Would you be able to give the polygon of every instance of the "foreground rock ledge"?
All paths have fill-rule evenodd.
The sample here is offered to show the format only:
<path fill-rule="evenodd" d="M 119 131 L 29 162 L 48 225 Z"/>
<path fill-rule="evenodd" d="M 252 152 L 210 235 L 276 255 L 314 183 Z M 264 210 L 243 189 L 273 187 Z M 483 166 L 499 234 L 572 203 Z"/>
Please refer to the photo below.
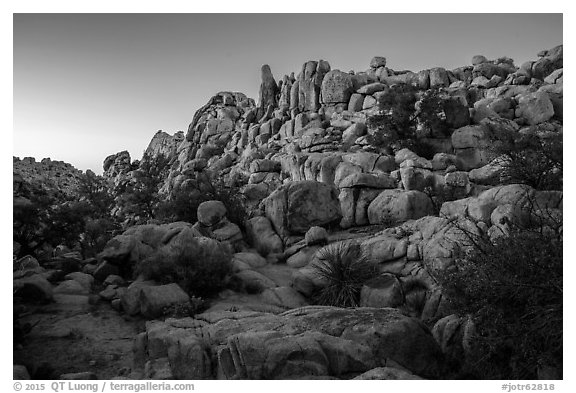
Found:
<path fill-rule="evenodd" d="M 318 306 L 307 306 L 277 315 L 258 312 L 211 312 L 198 315 L 194 318 L 174 319 L 148 322 L 144 333 L 137 336 L 134 347 L 134 368 L 142 373 L 144 378 L 207 379 L 295 379 L 323 377 L 352 378 L 378 367 L 384 367 L 394 364 L 398 368 L 423 377 L 431 378 L 438 377 L 443 367 L 443 354 L 429 331 L 418 319 L 411 318 L 392 308 L 368 308 L 348 309 Z"/>

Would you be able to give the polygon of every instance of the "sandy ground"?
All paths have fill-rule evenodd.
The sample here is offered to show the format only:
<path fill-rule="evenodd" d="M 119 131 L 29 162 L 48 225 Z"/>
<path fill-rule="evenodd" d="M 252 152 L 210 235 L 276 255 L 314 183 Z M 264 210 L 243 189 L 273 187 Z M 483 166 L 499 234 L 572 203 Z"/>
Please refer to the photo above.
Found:
<path fill-rule="evenodd" d="M 22 345 L 14 347 L 14 364 L 25 364 L 34 379 L 58 379 L 61 374 L 91 371 L 95 373 L 98 379 L 110 379 L 117 376 L 126 375 L 130 372 L 132 360 L 132 345 L 135 335 L 145 327 L 142 320 L 129 319 L 111 308 L 109 303 L 102 301 L 90 305 L 88 296 L 72 295 L 57 295 L 54 303 L 41 306 L 28 306 L 29 312 L 21 318 L 21 323 L 30 323 L 34 326 Z"/>

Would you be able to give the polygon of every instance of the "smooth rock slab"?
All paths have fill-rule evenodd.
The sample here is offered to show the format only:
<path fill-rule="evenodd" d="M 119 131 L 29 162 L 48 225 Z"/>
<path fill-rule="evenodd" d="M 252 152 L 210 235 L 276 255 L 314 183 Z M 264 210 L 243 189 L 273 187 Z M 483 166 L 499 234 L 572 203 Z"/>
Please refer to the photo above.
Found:
<path fill-rule="evenodd" d="M 222 311 L 200 314 L 194 318 L 169 319 L 164 322 L 155 321 L 147 325 L 146 332 L 139 335 L 135 343 L 135 366 L 142 369 L 149 361 L 165 358 L 185 340 L 190 340 L 196 350 L 180 351 L 182 355 L 177 361 L 171 359 L 169 372 L 175 374 L 175 369 L 197 371 L 196 378 L 242 379 L 295 379 L 307 377 L 344 376 L 354 373 L 359 374 L 390 364 L 395 364 L 417 375 L 430 378 L 438 377 L 443 365 L 443 354 L 428 329 L 416 319 L 405 316 L 397 310 L 389 308 L 378 309 L 372 308 L 345 309 L 321 306 L 306 306 L 275 315 L 271 313 Z M 210 369 L 209 362 L 204 355 L 208 348 L 216 353 L 217 367 Z"/>
<path fill-rule="evenodd" d="M 73 280 L 66 280 L 59 284 L 54 290 L 54 294 L 63 294 L 82 295 L 86 295 L 89 293 L 89 289 L 85 287 L 77 281 Z"/>
<path fill-rule="evenodd" d="M 91 275 L 85 273 L 77 272 L 67 274 L 64 278 L 67 280 L 73 280 L 78 282 L 87 289 L 91 289 L 92 286 L 94 281 L 94 277 Z"/>
<path fill-rule="evenodd" d="M 404 301 L 401 284 L 399 280 L 392 274 L 385 274 L 380 277 L 370 280 L 362 287 L 360 301 L 360 306 L 365 307 L 399 307 Z"/>
<path fill-rule="evenodd" d="M 376 197 L 370 204 L 368 208 L 368 217 L 370 224 L 390 224 L 403 222 L 412 219 L 417 219 L 425 216 L 434 214 L 434 210 L 432 202 L 428 196 L 420 191 L 415 190 L 407 191 L 394 189 L 392 190 L 385 190 Z"/>
<path fill-rule="evenodd" d="M 173 283 L 172 284 L 157 286 L 143 286 L 140 292 L 140 310 L 143 316 L 150 318 L 155 318 L 161 316 L 163 313 L 165 308 L 173 305 L 189 303 L 190 299 L 189 297 L 177 284 Z"/>

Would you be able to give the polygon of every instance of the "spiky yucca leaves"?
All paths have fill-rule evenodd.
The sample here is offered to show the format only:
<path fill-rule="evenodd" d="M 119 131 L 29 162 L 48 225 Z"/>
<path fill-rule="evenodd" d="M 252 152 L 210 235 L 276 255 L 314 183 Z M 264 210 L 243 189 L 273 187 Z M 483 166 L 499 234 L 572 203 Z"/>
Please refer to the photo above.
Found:
<path fill-rule="evenodd" d="M 339 242 L 331 244 L 318 251 L 318 261 L 312 265 L 317 275 L 327 282 L 327 285 L 319 290 L 315 297 L 315 301 L 317 304 L 341 307 L 357 307 L 359 303 L 360 293 L 363 284 L 370 279 L 375 277 L 378 273 L 376 265 L 372 263 L 362 251 L 359 244 Z"/>

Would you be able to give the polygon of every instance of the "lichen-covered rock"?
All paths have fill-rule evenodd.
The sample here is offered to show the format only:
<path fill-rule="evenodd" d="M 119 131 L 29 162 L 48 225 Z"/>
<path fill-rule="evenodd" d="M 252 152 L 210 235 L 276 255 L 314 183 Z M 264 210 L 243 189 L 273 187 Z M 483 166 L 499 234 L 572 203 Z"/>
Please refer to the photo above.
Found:
<path fill-rule="evenodd" d="M 311 227 L 325 225 L 340 219 L 340 207 L 336 188 L 327 184 L 314 181 L 301 181 L 297 182 L 291 182 L 279 188 L 263 201 L 267 217 L 269 218 L 278 234 L 284 237 L 291 233 L 299 233 L 303 234 Z"/>
<path fill-rule="evenodd" d="M 554 108 L 549 96 L 546 92 L 538 91 L 538 92 L 522 95 L 518 99 L 518 105 L 516 111 L 516 117 L 525 119 L 531 125 L 539 124 L 549 120 L 554 116 Z"/>
<path fill-rule="evenodd" d="M 361 290 L 360 301 L 360 306 L 365 307 L 371 307 L 380 308 L 391 307 L 393 308 L 398 307 L 404 302 L 404 298 L 400 281 L 392 274 L 384 274 L 369 281 L 364 284 Z"/>
<path fill-rule="evenodd" d="M 327 104 L 348 103 L 350 97 L 354 91 L 352 79 L 351 75 L 338 70 L 332 70 L 325 75 L 322 82 L 322 89 L 321 98 L 323 103 Z"/>
<path fill-rule="evenodd" d="M 227 210 L 224 204 L 220 201 L 213 200 L 215 201 L 206 201 L 201 203 L 198 207 L 197 213 L 198 221 L 202 224 L 206 226 L 212 226 L 218 223 L 226 216 Z"/>
<path fill-rule="evenodd" d="M 341 377 L 352 374 L 360 374 L 376 368 L 391 365 L 415 374 L 431 378 L 437 377 L 443 366 L 443 354 L 428 330 L 417 320 L 406 316 L 397 310 L 389 308 L 378 309 L 374 308 L 342 309 L 333 307 L 307 306 L 277 315 L 259 312 L 209 312 L 190 318 L 149 323 L 145 332 L 138 337 L 135 343 L 135 367 L 142 369 L 148 362 L 170 357 L 167 371 L 172 374 L 193 375 L 197 378 L 240 379 L 292 379 L 316 377 Z M 216 354 L 217 367 L 209 367 L 211 363 L 205 354 L 210 350 Z M 189 350 L 181 351 L 184 342 L 190 342 Z M 182 355 L 179 359 L 173 356 L 175 352 Z"/>
<path fill-rule="evenodd" d="M 428 196 L 422 192 L 414 190 L 408 191 L 394 189 L 392 190 L 385 190 L 376 197 L 370 204 L 368 208 L 368 217 L 370 224 L 387 224 L 400 223 L 410 219 L 416 219 L 428 215 L 433 215 L 434 213 L 432 202 Z"/>
<path fill-rule="evenodd" d="M 296 82 L 294 84 L 292 90 L 294 91 L 296 86 L 298 93 L 298 100 L 294 99 L 296 96 L 291 94 L 291 109 L 296 107 L 301 111 L 317 111 L 320 107 L 320 99 L 322 82 L 326 74 L 330 71 L 330 67 L 329 63 L 323 60 L 317 61 L 309 61 L 304 64 Z"/>
<path fill-rule="evenodd" d="M 167 307 L 179 304 L 187 304 L 190 298 L 177 284 L 173 283 L 171 284 L 156 286 L 142 286 L 140 293 L 140 311 L 143 316 L 147 318 L 155 318 L 161 316 Z"/>

